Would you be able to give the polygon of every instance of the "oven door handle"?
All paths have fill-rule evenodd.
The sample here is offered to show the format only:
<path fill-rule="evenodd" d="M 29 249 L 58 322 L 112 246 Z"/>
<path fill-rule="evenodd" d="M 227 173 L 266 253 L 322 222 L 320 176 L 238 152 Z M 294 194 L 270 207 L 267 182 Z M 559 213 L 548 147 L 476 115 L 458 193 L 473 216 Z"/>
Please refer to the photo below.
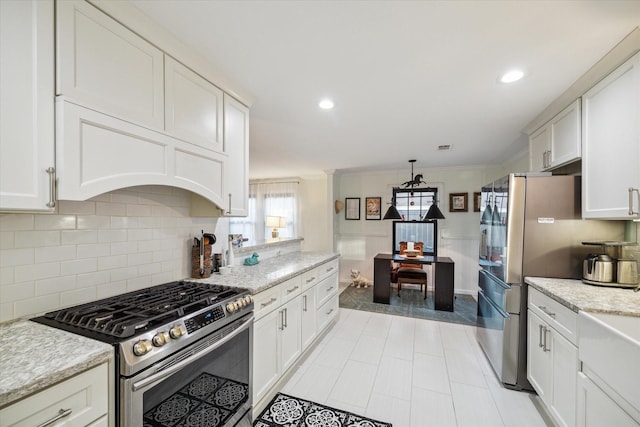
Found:
<path fill-rule="evenodd" d="M 146 387 L 153 383 L 169 376 L 183 368 L 186 365 L 202 357 L 219 348 L 240 334 L 251 326 L 255 317 L 252 315 L 244 320 L 243 319 L 243 324 L 232 332 L 222 338 L 211 346 L 187 358 L 164 370 L 132 384 L 132 389 L 134 392 Z"/>

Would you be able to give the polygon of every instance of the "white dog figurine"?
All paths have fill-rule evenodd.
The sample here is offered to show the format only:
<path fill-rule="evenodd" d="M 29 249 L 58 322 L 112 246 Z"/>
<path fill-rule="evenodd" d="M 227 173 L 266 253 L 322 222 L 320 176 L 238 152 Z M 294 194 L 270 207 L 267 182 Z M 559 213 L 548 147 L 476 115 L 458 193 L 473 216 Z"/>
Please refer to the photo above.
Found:
<path fill-rule="evenodd" d="M 362 287 L 366 288 L 372 285 L 372 281 L 371 280 L 361 276 L 360 271 L 356 269 L 351 269 L 350 278 L 351 276 L 352 281 L 351 286 L 354 286 L 358 288 Z"/>

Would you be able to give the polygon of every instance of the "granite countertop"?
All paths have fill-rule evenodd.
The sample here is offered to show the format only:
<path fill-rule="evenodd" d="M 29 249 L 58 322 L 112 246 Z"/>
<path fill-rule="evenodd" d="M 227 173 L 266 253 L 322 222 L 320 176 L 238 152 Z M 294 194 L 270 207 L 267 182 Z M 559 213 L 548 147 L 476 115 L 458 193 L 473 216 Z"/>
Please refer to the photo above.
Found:
<path fill-rule="evenodd" d="M 113 346 L 27 320 L 14 320 L 0 325 L 0 408 L 40 390 L 114 358 Z"/>
<path fill-rule="evenodd" d="M 296 252 L 267 259 L 256 265 L 250 266 L 241 265 L 232 267 L 230 273 L 223 275 L 214 272 L 209 278 L 203 279 L 189 279 L 189 281 L 219 284 L 250 289 L 254 295 L 258 293 L 298 275 L 314 268 L 319 265 L 338 258 L 340 255 L 335 253 L 317 252 Z"/>
<path fill-rule="evenodd" d="M 640 317 L 640 292 L 634 292 L 633 289 L 597 286 L 586 284 L 579 280 L 532 277 L 526 277 L 525 282 L 546 295 L 576 312 L 580 310 L 591 312 L 597 312 Z"/>

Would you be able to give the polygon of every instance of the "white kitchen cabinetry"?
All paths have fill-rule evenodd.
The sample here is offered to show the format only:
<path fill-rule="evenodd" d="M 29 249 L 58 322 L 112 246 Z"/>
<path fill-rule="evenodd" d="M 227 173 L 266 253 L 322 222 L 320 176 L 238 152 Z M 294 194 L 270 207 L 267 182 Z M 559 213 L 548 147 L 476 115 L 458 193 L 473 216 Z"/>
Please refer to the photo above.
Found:
<path fill-rule="evenodd" d="M 56 10 L 57 20 L 57 47 L 58 51 L 57 74 L 57 93 L 64 96 L 68 100 L 129 121 L 158 130 L 164 130 L 164 53 L 89 3 L 82 1 L 58 1 Z"/>
<path fill-rule="evenodd" d="M 582 172 L 583 180 L 582 213 L 584 218 L 625 219 L 639 217 L 640 203 L 640 129 L 640 53 L 637 53 L 583 95 L 582 120 L 583 148 Z"/>
<path fill-rule="evenodd" d="M 55 203 L 54 86 L 54 0 L 29 0 L 25 1 L 0 1 L 0 210 L 52 211 Z"/>
<path fill-rule="evenodd" d="M 529 286 L 527 370 L 527 377 L 554 419 L 560 426 L 574 426 L 576 422 L 576 410 L 577 376 L 580 369 L 576 344 L 577 314 Z"/>
<path fill-rule="evenodd" d="M 530 136 L 530 171 L 541 171 L 555 168 L 564 165 L 581 157 L 581 101 L 578 99 L 570 105 Z"/>
<path fill-rule="evenodd" d="M 0 425 L 6 426 L 65 425 L 75 425 L 79 426 L 90 425 L 99 426 L 108 424 L 108 401 L 109 373 L 108 364 L 104 363 L 44 390 L 28 397 L 0 410 Z M 56 424 L 55 420 L 59 420 Z"/>
<path fill-rule="evenodd" d="M 217 152 L 223 152 L 223 92 L 218 88 L 197 74 L 169 56 L 165 56 L 165 120 L 166 132 L 178 138 L 199 145 L 204 148 Z"/>
<path fill-rule="evenodd" d="M 248 212 L 248 172 L 249 164 L 248 160 L 249 152 L 249 109 L 233 98 L 225 94 L 224 99 L 224 151 L 226 155 L 224 167 L 224 193 L 228 200 L 227 208 L 224 212 L 229 216 L 246 216 Z"/>
<path fill-rule="evenodd" d="M 272 396 L 275 385 L 300 358 L 305 351 L 336 316 L 338 309 L 338 260 L 333 260 L 259 293 L 254 296 L 254 314 L 256 319 L 254 326 L 253 367 L 253 398 L 255 415 Z"/>
<path fill-rule="evenodd" d="M 598 426 L 635 427 L 640 425 L 597 385 L 586 375 L 581 372 L 578 375 L 577 417 L 577 426 L 581 427 Z"/>
<path fill-rule="evenodd" d="M 147 41 L 149 32 L 143 27 L 147 40 L 101 11 L 99 2 L 95 5 L 84 1 L 67 0 L 58 2 L 57 16 L 58 66 L 56 117 L 56 160 L 58 164 L 58 194 L 61 199 L 84 200 L 111 190 L 140 185 L 167 185 L 186 189 L 203 198 L 195 197 L 194 205 L 204 198 L 218 206 L 228 216 L 246 216 L 248 200 L 248 165 L 249 111 L 246 106 L 228 96 L 211 82 L 165 53 L 162 48 Z M 195 216 L 219 216 L 218 210 L 213 210 L 209 202 L 191 213 Z M 166 38 L 158 37 L 170 46 Z"/>

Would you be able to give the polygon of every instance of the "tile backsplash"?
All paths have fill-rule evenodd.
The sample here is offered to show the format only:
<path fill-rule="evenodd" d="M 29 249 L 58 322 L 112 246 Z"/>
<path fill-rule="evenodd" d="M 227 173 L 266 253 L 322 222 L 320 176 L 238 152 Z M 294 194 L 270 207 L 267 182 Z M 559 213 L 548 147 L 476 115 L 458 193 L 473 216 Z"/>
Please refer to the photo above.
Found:
<path fill-rule="evenodd" d="M 0 214 L 0 321 L 32 316 L 45 312 L 190 276 L 191 248 L 194 237 L 200 236 L 200 231 L 214 232 L 218 238 L 212 252 L 222 252 L 228 233 L 228 218 L 190 218 L 190 192 L 175 188 L 156 186 L 143 186 L 110 192 L 86 201 L 60 201 L 56 214 L 32 214 L 22 213 Z"/>

